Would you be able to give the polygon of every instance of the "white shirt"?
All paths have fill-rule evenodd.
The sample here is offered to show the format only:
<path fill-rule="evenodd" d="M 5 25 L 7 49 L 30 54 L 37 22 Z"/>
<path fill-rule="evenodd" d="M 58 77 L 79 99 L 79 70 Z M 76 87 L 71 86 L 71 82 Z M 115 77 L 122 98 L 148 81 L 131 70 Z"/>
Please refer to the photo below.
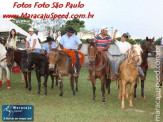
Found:
<path fill-rule="evenodd" d="M 10 45 L 12 48 L 13 44 L 13 38 L 11 38 L 9 43 L 9 47 Z"/>
<path fill-rule="evenodd" d="M 129 42 L 123 41 L 125 42 L 119 41 L 117 40 L 115 43 L 118 47 L 122 55 L 123 54 L 127 51 L 127 50 L 131 48 L 131 44 Z"/>
<path fill-rule="evenodd" d="M 62 46 L 63 45 L 64 48 L 69 49 L 76 49 L 77 47 L 77 45 L 82 44 L 81 40 L 75 35 L 74 34 L 69 38 L 67 34 L 66 34 L 62 36 L 59 42 Z"/>
<path fill-rule="evenodd" d="M 31 35 L 33 36 L 29 35 L 28 35 L 26 40 L 29 42 L 29 46 L 32 48 L 33 44 L 33 42 L 36 38 L 36 44 L 34 48 L 42 49 L 41 48 L 41 46 L 38 40 L 38 38 L 36 34 Z"/>

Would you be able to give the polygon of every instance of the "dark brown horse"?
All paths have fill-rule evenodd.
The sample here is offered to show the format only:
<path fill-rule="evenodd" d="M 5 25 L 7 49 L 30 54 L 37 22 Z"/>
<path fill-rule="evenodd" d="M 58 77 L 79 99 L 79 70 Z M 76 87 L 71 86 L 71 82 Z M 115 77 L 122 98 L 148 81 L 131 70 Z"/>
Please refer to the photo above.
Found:
<path fill-rule="evenodd" d="M 70 80 L 70 82 L 72 90 L 73 95 L 76 95 L 76 92 L 78 92 L 78 77 L 74 77 L 73 74 L 73 72 L 72 59 L 65 53 L 56 49 L 52 49 L 48 55 L 49 65 L 49 70 L 53 70 L 52 71 L 54 70 L 54 66 L 57 65 L 57 68 L 60 80 L 60 95 L 58 96 L 62 97 L 63 95 L 63 76 L 69 76 Z M 76 83 L 76 91 L 75 93 L 74 86 L 74 79 Z M 79 72 L 80 70 L 80 65 L 79 67 Z"/>
<path fill-rule="evenodd" d="M 160 94 L 160 101 L 162 99 L 161 88 L 162 88 L 163 76 L 163 54 L 160 59 L 160 91 L 159 96 Z"/>
<path fill-rule="evenodd" d="M 146 37 L 146 41 L 141 45 L 142 51 L 143 49 L 142 59 L 143 63 L 142 61 L 141 67 L 145 75 L 146 78 L 146 74 L 148 69 L 148 63 L 147 59 L 148 57 L 148 53 L 151 53 L 153 57 L 154 56 L 156 55 L 156 48 L 154 42 L 154 38 L 152 39 L 148 39 L 150 38 Z M 146 81 L 142 79 L 141 82 L 141 95 L 144 100 L 146 100 L 145 96 L 144 95 L 144 81 Z M 134 89 L 134 99 L 136 99 L 136 92 L 137 84 L 136 82 Z"/>
<path fill-rule="evenodd" d="M 105 55 L 102 51 L 98 51 L 96 44 L 98 43 L 91 41 L 93 42 L 88 42 L 88 41 L 86 42 L 90 45 L 88 45 L 88 55 L 89 63 L 87 63 L 87 66 L 90 71 L 90 78 L 92 83 L 93 91 L 93 102 L 95 102 L 95 97 L 96 85 L 95 81 L 97 77 L 98 78 L 101 80 L 101 84 L 102 98 L 102 102 L 105 103 L 105 84 L 106 82 L 106 87 L 107 89 L 110 83 L 107 77 L 109 77 L 106 75 L 110 73 L 107 73 L 106 66 L 107 66 L 107 62 L 104 55 Z"/>
<path fill-rule="evenodd" d="M 23 56 L 27 54 L 26 50 L 15 50 L 11 48 L 7 49 L 6 57 L 7 61 L 7 65 L 9 68 L 10 70 L 13 66 L 14 62 L 14 60 L 23 74 L 25 79 L 26 84 L 25 88 L 28 88 L 28 80 L 32 79 L 31 78 L 31 72 L 29 72 L 21 70 L 22 68 L 22 62 Z"/>

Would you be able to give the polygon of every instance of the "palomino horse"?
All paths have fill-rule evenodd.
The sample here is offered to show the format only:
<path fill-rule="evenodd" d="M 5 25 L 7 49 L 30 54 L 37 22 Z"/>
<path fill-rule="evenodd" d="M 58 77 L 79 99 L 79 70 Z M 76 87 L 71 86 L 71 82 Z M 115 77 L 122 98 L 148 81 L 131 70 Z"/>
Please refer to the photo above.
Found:
<path fill-rule="evenodd" d="M 16 63 L 23 74 L 25 79 L 26 85 L 25 87 L 28 88 L 28 80 L 30 80 L 31 74 L 30 72 L 24 71 L 22 69 L 22 60 L 23 56 L 27 54 L 26 50 L 15 50 L 11 48 L 8 48 L 7 51 L 6 55 L 7 61 L 7 65 L 9 69 L 13 69 L 12 68 L 15 61 Z"/>
<path fill-rule="evenodd" d="M 63 76 L 69 76 L 70 80 L 70 82 L 72 90 L 73 95 L 76 95 L 76 92 L 78 92 L 78 77 L 74 77 L 73 75 L 73 71 L 72 60 L 71 58 L 67 56 L 67 54 L 63 52 L 56 49 L 52 49 L 48 55 L 49 65 L 49 70 L 53 70 L 52 71 L 54 70 L 54 66 L 57 65 L 57 69 L 59 74 L 60 82 L 60 95 L 58 96 L 62 97 L 63 95 Z M 74 80 L 75 78 L 76 86 L 76 91 L 75 93 L 74 86 Z M 79 70 L 80 72 L 80 68 L 79 66 Z"/>
<path fill-rule="evenodd" d="M 140 46 L 138 45 L 133 45 L 131 49 L 129 51 L 128 57 L 122 62 L 119 69 L 120 73 L 119 90 L 119 98 L 121 98 L 121 91 L 122 93 L 122 104 L 121 108 L 123 109 L 125 108 L 125 104 L 124 99 L 127 91 L 126 89 L 128 84 L 132 85 L 131 86 L 130 90 L 129 105 L 131 107 L 133 107 L 132 100 L 133 90 L 136 83 L 136 80 L 139 74 L 138 69 L 138 64 L 139 66 L 142 62 L 142 57 L 141 59 L 142 51 L 142 50 Z"/>
<path fill-rule="evenodd" d="M 105 103 L 105 81 L 106 83 L 106 87 L 107 89 L 109 85 L 110 87 L 110 83 L 107 77 L 107 74 L 109 74 L 106 69 L 106 65 L 107 63 L 105 59 L 104 55 L 102 51 L 98 51 L 97 46 L 96 47 L 97 42 L 88 42 L 88 41 L 86 42 L 90 45 L 88 45 L 88 55 L 89 63 L 87 63 L 87 67 L 89 68 L 90 72 L 90 76 L 93 88 L 93 102 L 95 102 L 95 97 L 96 85 L 95 81 L 97 77 L 98 78 L 101 80 L 101 84 L 102 98 L 102 102 Z"/>
<path fill-rule="evenodd" d="M 2 80 L 3 70 L 5 70 L 7 75 L 7 81 L 8 87 L 6 88 L 10 89 L 11 88 L 10 77 L 10 72 L 7 66 L 6 57 L 6 51 L 5 47 L 1 44 L 0 45 L 0 50 L 1 48 L 0 55 L 0 90 L 2 87 Z"/>
<path fill-rule="evenodd" d="M 152 39 L 148 39 L 148 37 L 146 37 L 146 41 L 141 45 L 141 47 L 143 51 L 142 56 L 142 61 L 143 61 L 141 65 L 141 67 L 145 75 L 146 78 L 146 74 L 148 69 L 148 63 L 147 59 L 148 57 L 148 53 L 151 53 L 153 57 L 154 56 L 156 55 L 155 49 L 156 51 L 156 48 L 154 42 L 154 38 Z M 145 96 L 144 95 L 144 80 L 141 80 L 141 95 L 144 100 L 146 100 Z M 137 82 L 134 88 L 134 99 L 136 99 L 136 94 Z"/>

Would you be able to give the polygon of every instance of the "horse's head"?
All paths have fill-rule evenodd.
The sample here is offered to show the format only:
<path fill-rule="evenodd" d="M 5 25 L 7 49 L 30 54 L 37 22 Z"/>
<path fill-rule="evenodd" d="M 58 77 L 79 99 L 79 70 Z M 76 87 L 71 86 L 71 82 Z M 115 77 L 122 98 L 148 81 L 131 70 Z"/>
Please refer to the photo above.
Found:
<path fill-rule="evenodd" d="M 98 53 L 97 44 L 96 46 L 97 42 L 90 41 L 92 42 L 87 41 L 88 45 L 88 56 L 89 62 L 92 66 L 93 65 L 95 64 L 95 60 Z"/>
<path fill-rule="evenodd" d="M 11 69 L 13 65 L 14 61 L 14 49 L 10 48 L 8 48 L 7 51 L 6 55 L 7 63 L 8 68 Z"/>
<path fill-rule="evenodd" d="M 49 70 L 52 71 L 54 70 L 55 63 L 59 60 L 59 51 L 56 49 L 52 49 L 48 55 L 49 66 Z"/>
<path fill-rule="evenodd" d="M 143 47 L 141 47 L 146 49 L 148 53 L 151 53 L 154 57 L 156 54 L 155 50 L 156 52 L 156 47 L 154 43 L 154 37 L 151 39 L 150 40 L 147 36 L 146 39 L 146 40 Z"/>
<path fill-rule="evenodd" d="M 142 52 L 143 52 L 140 45 L 136 44 L 132 46 L 131 50 L 131 54 L 133 59 L 137 65 L 141 65 L 142 63 Z"/>

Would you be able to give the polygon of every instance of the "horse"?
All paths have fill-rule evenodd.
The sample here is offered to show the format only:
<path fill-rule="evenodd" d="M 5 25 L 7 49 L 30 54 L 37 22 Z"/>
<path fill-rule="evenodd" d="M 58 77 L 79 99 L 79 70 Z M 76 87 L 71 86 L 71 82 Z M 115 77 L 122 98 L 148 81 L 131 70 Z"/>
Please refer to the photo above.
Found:
<path fill-rule="evenodd" d="M 71 87 L 73 95 L 75 96 L 76 94 L 77 91 L 78 93 L 78 77 L 74 77 L 73 75 L 73 71 L 72 60 L 67 54 L 63 52 L 58 50 L 59 49 L 52 49 L 48 55 L 49 65 L 49 70 L 53 71 L 54 70 L 54 66 L 57 65 L 57 68 L 60 80 L 60 95 L 58 96 L 62 97 L 63 95 L 63 76 L 69 76 L 70 80 Z M 75 93 L 74 86 L 74 79 L 76 83 L 76 91 Z M 79 67 L 79 72 L 80 70 L 80 65 Z"/>
<path fill-rule="evenodd" d="M 102 99 L 102 103 L 105 103 L 105 82 L 106 84 L 106 88 L 108 88 L 108 86 L 110 90 L 110 85 L 111 80 L 108 79 L 109 75 L 108 77 L 109 72 L 108 74 L 106 66 L 107 66 L 107 64 L 106 57 L 105 59 L 105 55 L 102 51 L 98 51 L 97 46 L 97 42 L 90 41 L 92 42 L 87 41 L 88 45 L 88 57 L 89 63 L 88 61 L 87 66 L 90 71 L 90 78 L 92 83 L 93 91 L 93 102 L 95 102 L 95 99 L 96 95 L 95 97 L 96 86 L 95 82 L 96 78 L 99 78 L 101 82 Z"/>
<path fill-rule="evenodd" d="M 143 61 L 141 65 L 141 69 L 142 68 L 146 78 L 146 74 L 148 69 L 148 63 L 147 59 L 148 57 L 148 53 L 151 53 L 153 57 L 154 56 L 156 55 L 156 48 L 154 42 L 154 38 L 152 39 L 148 39 L 150 38 L 146 37 L 146 41 L 142 44 L 141 45 L 142 51 L 143 49 L 142 57 L 142 61 Z M 141 82 L 141 95 L 144 101 L 145 100 L 146 100 L 145 96 L 144 95 L 144 81 L 146 80 L 142 79 Z M 136 82 L 134 89 L 134 100 L 136 100 L 136 92 L 137 84 Z"/>
<path fill-rule="evenodd" d="M 136 44 L 137 45 L 133 45 L 131 49 L 130 48 L 129 53 L 127 57 L 121 64 L 119 69 L 120 73 L 119 72 L 120 77 L 119 84 L 119 99 L 122 95 L 122 101 L 121 108 L 124 109 L 125 109 L 125 107 L 124 98 L 128 91 L 126 90 L 128 86 L 126 85 L 130 84 L 131 85 L 130 92 L 129 103 L 129 107 L 133 107 L 132 101 L 133 91 L 135 85 L 137 81 L 137 78 L 139 74 L 138 69 L 138 64 L 139 66 L 142 62 L 142 57 L 141 59 L 142 51 L 142 50 L 140 46 Z"/>
<path fill-rule="evenodd" d="M 30 72 L 35 69 L 36 73 L 36 75 L 38 83 L 38 90 L 37 94 L 40 95 L 41 89 L 41 76 L 45 77 L 44 78 L 44 83 L 43 83 L 45 90 L 44 94 L 47 95 L 47 80 L 49 75 L 48 64 L 48 60 L 46 56 L 42 54 L 34 53 L 36 52 L 32 52 L 28 54 L 23 57 L 23 69 L 28 71 L 29 72 Z M 29 80 L 29 88 L 31 91 L 31 80 Z"/>
<path fill-rule="evenodd" d="M 7 51 L 6 56 L 8 69 L 9 67 L 10 71 L 13 67 L 14 62 L 16 62 L 16 64 L 17 64 L 19 69 L 21 70 L 22 67 L 22 59 L 23 55 L 27 54 L 26 50 L 18 50 L 20 49 L 16 50 L 12 48 L 8 48 Z M 21 71 L 22 73 L 21 83 L 23 83 L 23 76 L 24 76 L 26 84 L 26 86 L 24 87 L 28 88 L 28 81 L 27 80 L 29 79 L 30 75 L 31 74 L 26 72 L 22 71 L 24 72 Z"/>
<path fill-rule="evenodd" d="M 11 88 L 10 77 L 10 72 L 8 66 L 7 68 L 6 55 L 6 51 L 5 47 L 1 44 L 0 45 L 0 50 L 1 48 L 0 55 L 0 90 L 2 87 L 2 79 L 3 71 L 5 70 L 7 77 L 7 85 L 8 85 L 7 89 L 10 89 Z M 6 79 L 6 76 L 5 77 Z"/>

